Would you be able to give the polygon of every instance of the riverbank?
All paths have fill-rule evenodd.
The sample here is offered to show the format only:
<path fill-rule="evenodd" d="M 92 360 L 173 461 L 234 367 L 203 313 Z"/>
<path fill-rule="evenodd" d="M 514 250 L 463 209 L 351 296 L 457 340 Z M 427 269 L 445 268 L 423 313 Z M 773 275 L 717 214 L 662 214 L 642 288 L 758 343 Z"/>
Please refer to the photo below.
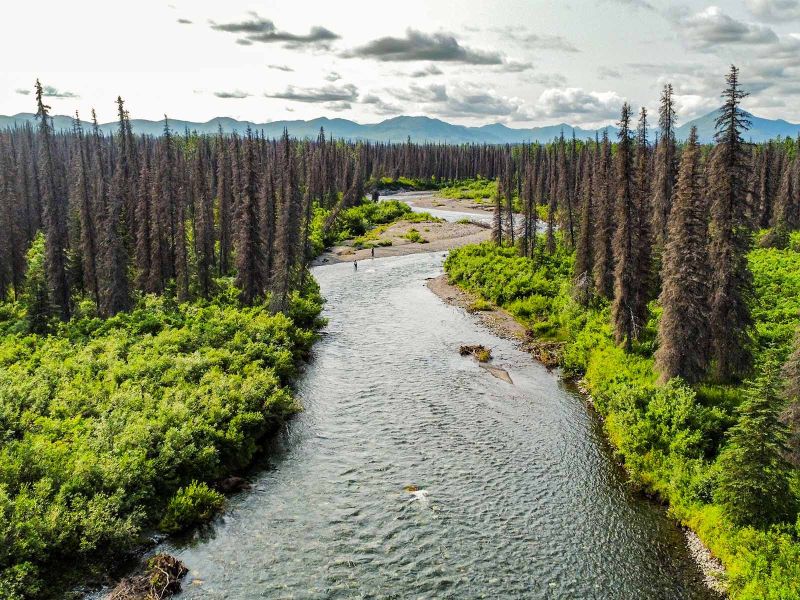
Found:
<path fill-rule="evenodd" d="M 560 363 L 566 374 L 580 377 L 603 421 L 604 430 L 624 461 L 633 483 L 666 503 L 671 516 L 694 531 L 726 568 L 723 582 L 734 599 L 800 598 L 800 545 L 793 522 L 764 529 L 734 525 L 715 501 L 716 460 L 726 440 L 725 432 L 737 421 L 736 409 L 743 393 L 742 386 L 699 385 L 693 388 L 675 379 L 666 385 L 658 385 L 652 357 L 658 320 L 650 319 L 639 343 L 630 354 L 613 341 L 608 304 L 598 300 L 590 309 L 577 304 L 571 296 L 572 255 L 559 246 L 555 255 L 538 254 L 535 261 L 518 256 L 514 249 L 487 244 L 455 250 L 444 264 L 451 280 L 513 314 L 539 339 L 565 344 Z M 789 352 L 798 322 L 797 274 L 800 270 L 800 255 L 795 244 L 785 250 L 759 249 L 750 252 L 749 260 L 755 282 L 755 317 L 758 350 Z"/>
<path fill-rule="evenodd" d="M 533 358 L 550 367 L 555 366 L 557 362 L 555 355 L 547 355 L 552 359 L 546 362 L 540 360 L 542 346 L 531 339 L 530 330 L 506 310 L 488 302 L 478 294 L 450 282 L 448 274 L 446 273 L 427 281 L 427 287 L 445 303 L 463 309 L 477 317 L 481 323 L 498 336 L 516 343 L 519 348 L 531 354 Z M 722 598 L 726 597 L 723 567 L 693 530 L 684 527 L 687 548 L 703 574 L 705 583 L 710 590 L 718 594 Z M 594 407 L 588 392 L 585 388 L 579 386 L 588 403 Z"/>

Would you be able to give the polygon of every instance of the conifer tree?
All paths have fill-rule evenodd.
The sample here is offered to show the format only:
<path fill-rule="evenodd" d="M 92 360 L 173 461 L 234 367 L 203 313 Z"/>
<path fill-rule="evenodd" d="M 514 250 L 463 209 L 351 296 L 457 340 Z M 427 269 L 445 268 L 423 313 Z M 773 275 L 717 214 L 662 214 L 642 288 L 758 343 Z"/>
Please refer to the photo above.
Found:
<path fill-rule="evenodd" d="M 659 324 L 658 339 L 659 347 L 655 354 L 655 364 L 663 382 L 673 377 L 681 377 L 689 383 L 700 381 L 707 369 L 710 332 L 708 321 L 708 288 L 709 274 L 707 247 L 707 211 L 704 196 L 704 185 L 701 161 L 701 151 L 698 143 L 696 127 L 692 127 L 689 140 L 683 150 L 669 225 L 669 231 L 662 264 L 662 288 L 660 300 L 663 311 Z"/>
<path fill-rule="evenodd" d="M 506 221 L 505 225 L 507 242 L 513 247 L 515 243 L 515 228 L 514 219 L 513 198 L 514 184 L 513 186 L 514 175 L 514 163 L 511 150 L 507 150 L 505 164 L 503 186 L 503 194 L 505 198 L 505 203 Z"/>
<path fill-rule="evenodd" d="M 614 204 L 612 192 L 612 160 L 611 147 L 608 137 L 608 133 L 604 130 L 601 148 L 596 158 L 596 164 L 594 172 L 594 188 L 595 200 L 593 204 L 595 208 L 593 254 L 594 288 L 597 294 L 609 300 L 613 297 L 614 274 L 613 241 L 615 226 L 613 215 L 614 211 Z"/>
<path fill-rule="evenodd" d="M 216 193 L 218 205 L 219 223 L 218 227 L 219 253 L 218 267 L 220 275 L 225 275 L 229 273 L 232 242 L 233 208 L 232 177 L 232 170 L 231 159 L 228 144 L 223 135 L 221 128 L 217 140 L 216 148 L 217 156 L 217 175 L 216 179 L 217 185 Z"/>
<path fill-rule="evenodd" d="M 591 298 L 593 285 L 592 284 L 593 259 L 592 244 L 594 238 L 593 207 L 592 199 L 594 194 L 593 177 L 593 160 L 585 160 L 583 166 L 583 178 L 581 187 L 583 194 L 581 205 L 580 222 L 578 234 L 573 278 L 578 301 L 585 306 Z"/>
<path fill-rule="evenodd" d="M 119 148 L 116 155 L 117 163 L 109 187 L 107 202 L 102 215 L 102 231 L 100 247 L 101 256 L 100 299 L 100 310 L 103 315 L 112 316 L 129 308 L 131 304 L 130 289 L 128 274 L 129 257 L 125 242 L 127 232 L 125 214 L 126 199 L 130 193 L 132 186 L 130 149 L 126 123 L 127 117 L 121 98 L 118 98 L 119 130 L 116 138 Z"/>
<path fill-rule="evenodd" d="M 659 253 L 663 250 L 668 236 L 669 218 L 671 208 L 676 175 L 677 160 L 675 132 L 675 125 L 676 121 L 672 85 L 667 83 L 663 90 L 659 110 L 659 143 L 654 159 L 654 179 L 652 200 L 654 241 Z"/>
<path fill-rule="evenodd" d="M 256 200 L 257 191 L 254 150 L 255 143 L 250 131 L 243 142 L 243 150 L 234 155 L 237 173 L 237 209 L 234 242 L 237 274 L 236 283 L 241 292 L 241 298 L 244 304 L 252 304 L 260 295 L 264 287 L 262 277 L 263 270 Z"/>
<path fill-rule="evenodd" d="M 88 145 L 84 139 L 81 123 L 79 117 L 76 112 L 75 127 L 78 150 L 76 162 L 76 172 L 73 177 L 73 202 L 77 209 L 80 226 L 80 250 L 84 286 L 92 295 L 98 308 L 100 304 L 99 288 L 96 264 L 98 251 L 97 230 L 95 219 L 95 208 L 92 201 L 92 192 L 90 175 L 91 167 L 88 157 Z"/>
<path fill-rule="evenodd" d="M 621 113 L 615 169 L 616 191 L 615 198 L 616 208 L 615 212 L 616 228 L 613 244 L 614 256 L 614 298 L 612 306 L 612 321 L 616 342 L 625 344 L 626 349 L 631 349 L 632 341 L 637 338 L 642 324 L 639 320 L 638 299 L 637 276 L 637 219 L 633 162 L 633 141 L 630 127 L 631 107 L 625 102 Z"/>
<path fill-rule="evenodd" d="M 654 283 L 652 257 L 652 240 L 651 219 L 652 211 L 650 202 L 651 198 L 650 177 L 651 179 L 650 151 L 648 141 L 647 116 L 646 108 L 642 106 L 636 136 L 635 179 L 635 190 L 636 206 L 635 265 L 636 271 L 635 276 L 636 298 L 634 303 L 636 319 L 639 323 L 644 323 L 647 317 L 647 304 L 654 294 Z"/>
<path fill-rule="evenodd" d="M 0 232 L 5 232 L 0 237 L 0 282 L 0 301 L 4 300 L 9 294 L 9 287 L 13 292 L 13 296 L 16 300 L 22 294 L 25 274 L 25 250 L 27 243 L 25 232 L 25 225 L 18 187 L 19 174 L 10 144 L 6 138 L 0 137 Z"/>
<path fill-rule="evenodd" d="M 788 445 L 789 449 L 788 457 L 795 467 L 800 467 L 800 329 L 795 334 L 793 350 L 783 366 L 782 373 L 784 384 L 782 392 L 784 397 L 788 402 L 786 407 L 781 417 L 788 429 L 789 433 Z"/>
<path fill-rule="evenodd" d="M 204 146 L 198 148 L 195 158 L 195 168 L 193 184 L 194 214 L 194 233 L 197 274 L 197 281 L 200 294 L 205 298 L 209 297 L 212 285 L 212 270 L 214 266 L 215 250 L 213 205 L 209 190 L 209 183 L 206 175 L 208 171 L 204 158 Z"/>
<path fill-rule="evenodd" d="M 496 187 L 493 198 L 494 209 L 493 216 L 493 225 L 492 230 L 493 240 L 496 245 L 502 245 L 503 241 L 503 224 L 504 222 L 501 183 L 499 176 L 496 180 Z"/>
<path fill-rule="evenodd" d="M 748 384 L 744 400 L 738 409 L 738 422 L 727 433 L 727 442 L 718 459 L 719 479 L 715 497 L 728 517 L 736 524 L 742 526 L 748 525 L 761 528 L 794 518 L 796 508 L 789 482 L 791 467 L 786 459 L 788 431 L 779 418 L 783 403 L 780 392 L 780 370 L 774 357 L 769 356 L 757 378 Z"/>
<path fill-rule="evenodd" d="M 153 262 L 152 255 L 152 248 L 151 231 L 153 215 L 152 188 L 153 183 L 151 178 L 149 152 L 145 146 L 142 153 L 141 168 L 137 193 L 136 223 L 138 228 L 135 248 L 136 286 L 142 290 L 149 290 L 150 274 Z"/>
<path fill-rule="evenodd" d="M 50 107 L 44 104 L 42 86 L 37 79 L 36 86 L 37 116 L 39 120 L 39 148 L 40 152 L 39 163 L 41 167 L 40 177 L 43 209 L 43 222 L 45 234 L 45 261 L 48 286 L 52 302 L 62 320 L 69 319 L 71 312 L 70 288 L 67 277 L 66 264 L 66 253 L 68 241 L 66 222 L 65 199 L 59 195 L 60 189 L 58 185 L 52 138 L 53 134 L 48 112 Z"/>
<path fill-rule="evenodd" d="M 748 179 L 748 159 L 741 133 L 751 125 L 740 107 L 741 100 L 748 95 L 740 89 L 738 69 L 733 65 L 727 77 L 727 87 L 722 96 L 725 101 L 716 122 L 717 131 L 716 136 L 717 145 L 712 152 L 708 172 L 708 186 L 707 191 L 711 212 L 709 256 L 712 269 L 709 309 L 709 318 L 712 334 L 712 350 L 716 378 L 722 382 L 745 375 L 751 365 L 750 334 L 752 323 L 748 301 L 752 295 L 752 277 L 747 262 L 751 239 L 747 224 L 746 199 L 746 186 Z"/>

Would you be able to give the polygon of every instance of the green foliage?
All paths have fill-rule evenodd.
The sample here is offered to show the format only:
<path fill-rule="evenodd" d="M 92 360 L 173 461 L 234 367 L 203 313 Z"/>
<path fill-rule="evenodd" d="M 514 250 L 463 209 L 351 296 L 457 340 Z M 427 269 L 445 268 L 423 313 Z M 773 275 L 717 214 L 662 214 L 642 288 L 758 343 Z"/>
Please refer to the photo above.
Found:
<path fill-rule="evenodd" d="M 27 320 L 29 330 L 34 333 L 44 333 L 49 329 L 50 321 L 55 313 L 50 301 L 45 266 L 45 244 L 44 235 L 40 230 L 34 239 L 26 255 L 27 272 L 22 302 L 27 311 Z"/>
<path fill-rule="evenodd" d="M 738 410 L 739 420 L 728 432 L 728 442 L 720 455 L 718 464 L 720 473 L 716 498 L 732 521 L 740 525 L 750 525 L 761 528 L 794 518 L 796 510 L 789 486 L 790 467 L 785 458 L 788 429 L 779 419 L 782 406 L 779 391 L 780 381 L 779 366 L 776 360 L 770 356 L 765 362 L 762 373 L 747 387 L 745 398 Z"/>
<path fill-rule="evenodd" d="M 192 481 L 188 486 L 179 488 L 175 495 L 171 498 L 167 506 L 166 512 L 159 525 L 160 529 L 167 532 L 177 532 L 209 521 L 222 507 L 224 503 L 224 496 L 218 492 L 211 489 L 203 482 Z"/>
<path fill-rule="evenodd" d="M 790 247 L 785 249 L 769 248 L 758 248 L 750 252 L 749 263 L 753 276 L 758 298 L 751 308 L 756 325 L 756 341 L 760 348 L 773 347 L 777 350 L 779 359 L 783 360 L 789 353 L 797 326 L 800 312 L 800 252 L 797 247 L 800 242 L 800 231 L 792 234 Z"/>
<path fill-rule="evenodd" d="M 469 306 L 469 310 L 474 312 L 477 311 L 489 311 L 493 310 L 493 305 L 489 302 L 482 298 L 476 298 Z"/>
<path fill-rule="evenodd" d="M 403 237 L 414 243 L 419 243 L 424 244 L 429 242 L 421 235 L 417 229 L 411 228 Z"/>
<path fill-rule="evenodd" d="M 374 227 L 378 225 L 391 223 L 399 219 L 409 217 L 413 214 L 411 208 L 406 204 L 395 200 L 390 201 L 374 202 L 365 200 L 362 204 L 345 210 L 338 214 L 333 223 L 329 223 L 330 211 L 322 208 L 316 207 L 314 211 L 309 237 L 314 255 L 318 255 L 326 248 L 348 239 L 363 236 Z"/>
<path fill-rule="evenodd" d="M 379 236 L 393 223 L 403 221 L 412 223 L 429 222 L 440 222 L 441 220 L 427 213 L 414 213 L 406 203 L 394 200 L 375 202 L 365 200 L 361 205 L 347 209 L 339 214 L 332 225 L 325 231 L 325 225 L 329 218 L 330 211 L 317 207 L 314 212 L 310 233 L 311 244 L 314 255 L 320 254 L 326 248 L 349 239 L 353 238 L 353 245 L 358 248 L 393 245 L 390 240 L 378 240 Z"/>
<path fill-rule="evenodd" d="M 514 249 L 487 244 L 453 250 L 444 265 L 452 281 L 509 310 L 539 337 L 565 342 L 561 365 L 568 374 L 583 374 L 583 383 L 604 421 L 605 430 L 623 458 L 633 481 L 669 502 L 671 514 L 697 532 L 700 537 L 725 566 L 731 596 L 738 599 L 772 598 L 776 599 L 800 598 L 800 531 L 793 524 L 768 526 L 770 522 L 791 519 L 800 491 L 800 474 L 793 472 L 791 491 L 774 453 L 759 463 L 750 448 L 746 457 L 740 450 L 762 438 L 752 435 L 746 440 L 744 432 L 764 425 L 755 421 L 765 410 L 766 389 L 762 386 L 746 391 L 740 387 L 703 384 L 692 388 L 676 378 L 660 386 L 653 368 L 653 333 L 661 310 L 652 302 L 645 339 L 628 353 L 613 342 L 608 304 L 599 301 L 585 309 L 571 298 L 571 257 L 560 246 L 554 256 L 519 257 Z M 781 361 L 787 354 L 800 319 L 800 235 L 793 233 L 787 249 L 761 248 L 751 251 L 749 259 L 756 283 L 752 309 L 756 324 L 756 356 L 764 356 L 773 351 Z M 757 527 L 740 524 L 726 494 L 718 491 L 727 487 L 737 493 L 746 487 L 751 497 L 764 497 L 768 489 L 775 497 L 765 500 L 761 516 L 755 502 L 746 509 L 756 514 Z M 759 474 L 758 463 L 767 470 Z M 727 434 L 728 444 L 720 451 Z"/>
<path fill-rule="evenodd" d="M 486 179 L 479 176 L 475 179 L 469 179 L 452 184 L 439 190 L 438 195 L 444 198 L 457 199 L 472 199 L 479 200 L 491 198 L 496 192 L 498 183 L 494 180 Z"/>
<path fill-rule="evenodd" d="M 137 545 L 142 528 L 159 522 L 167 509 L 166 528 L 187 524 L 192 506 L 200 516 L 214 505 L 214 497 L 204 493 L 203 483 L 177 491 L 191 482 L 210 481 L 251 462 L 262 438 L 300 408 L 287 387 L 297 374 L 297 363 L 308 354 L 320 321 L 321 297 L 312 279 L 302 294 L 293 292 L 287 313 L 270 314 L 266 304 L 243 308 L 229 279 L 217 280 L 218 295 L 211 301 L 177 305 L 168 298 L 145 296 L 133 310 L 103 321 L 88 310 L 53 328 L 50 335 L 33 334 L 19 326 L 20 310 L 4 305 L 0 311 L 0 471 L 0 596 L 14 598 L 17 582 L 26 578 L 25 598 L 57 564 L 108 559 Z"/>
<path fill-rule="evenodd" d="M 368 188 L 377 187 L 377 189 L 385 191 L 399 191 L 404 190 L 420 191 L 436 189 L 440 186 L 434 179 L 429 180 L 419 179 L 415 179 L 401 176 L 396 179 L 385 177 L 367 182 L 366 187 Z"/>

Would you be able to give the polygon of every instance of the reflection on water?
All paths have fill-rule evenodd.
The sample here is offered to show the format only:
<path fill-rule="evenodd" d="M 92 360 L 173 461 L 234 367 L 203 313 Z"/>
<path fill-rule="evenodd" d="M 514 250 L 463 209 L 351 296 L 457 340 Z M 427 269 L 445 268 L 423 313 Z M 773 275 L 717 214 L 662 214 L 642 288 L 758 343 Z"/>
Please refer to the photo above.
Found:
<path fill-rule="evenodd" d="M 277 443 L 267 470 L 254 476 L 253 489 L 236 497 L 208 531 L 187 543 L 166 545 L 163 549 L 178 555 L 191 569 L 181 598 L 529 598 L 666 599 L 707 597 L 678 528 L 656 507 L 630 492 L 602 437 L 601 428 L 582 400 L 532 359 L 478 325 L 472 317 L 439 301 L 424 285 L 426 278 L 441 273 L 442 254 L 424 254 L 363 262 L 356 273 L 348 263 L 314 269 L 327 300 L 328 329 L 297 389 L 307 410 L 291 421 Z M 491 347 L 497 365 L 509 370 L 513 386 L 497 378 L 457 352 L 461 343 L 480 343 Z"/>

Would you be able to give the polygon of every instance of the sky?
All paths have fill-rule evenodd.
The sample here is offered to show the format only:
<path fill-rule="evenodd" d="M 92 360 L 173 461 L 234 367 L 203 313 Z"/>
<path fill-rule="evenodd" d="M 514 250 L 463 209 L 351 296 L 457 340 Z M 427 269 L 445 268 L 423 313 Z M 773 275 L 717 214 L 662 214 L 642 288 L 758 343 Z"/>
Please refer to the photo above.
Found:
<path fill-rule="evenodd" d="M 53 114 L 89 114 L 94 107 L 101 122 L 115 120 L 115 97 L 122 96 L 132 118 L 207 120 L 221 115 L 261 123 L 286 119 L 345 118 L 368 124 L 399 115 L 422 115 L 471 126 L 499 122 L 515 128 L 561 123 L 594 127 L 617 119 L 623 101 L 655 111 L 663 84 L 673 83 L 681 123 L 717 108 L 729 64 L 737 64 L 749 96 L 743 106 L 758 116 L 800 122 L 800 0 L 752 0 L 663 2 L 659 0 L 405 0 L 399 1 L 233 0 L 72 0 L 5 0 L 2 12 L 6 26 L 0 40 L 4 66 L 0 76 L 0 115 L 35 111 L 33 84 L 40 78 Z"/>

